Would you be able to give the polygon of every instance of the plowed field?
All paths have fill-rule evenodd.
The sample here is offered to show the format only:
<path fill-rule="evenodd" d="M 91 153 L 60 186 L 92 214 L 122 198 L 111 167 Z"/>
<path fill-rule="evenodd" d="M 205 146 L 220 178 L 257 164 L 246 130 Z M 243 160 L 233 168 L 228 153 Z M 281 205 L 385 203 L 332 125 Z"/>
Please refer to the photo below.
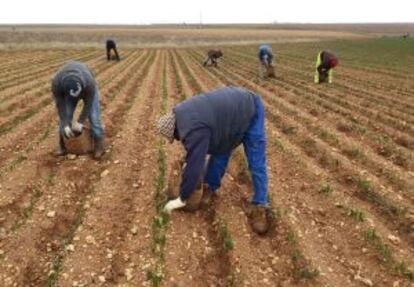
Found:
<path fill-rule="evenodd" d="M 66 49 L 3 51 L 0 58 L 0 286 L 338 286 L 414 286 L 414 39 L 391 39 L 274 44 L 273 48 L 276 58 L 276 78 L 266 80 L 260 76 L 255 46 L 225 46 L 218 68 L 201 66 L 207 48 L 152 48 L 121 50 L 121 62 L 107 62 L 101 49 Z M 175 162 L 185 153 L 179 143 L 168 144 L 158 136 L 155 123 L 159 117 L 185 98 L 225 85 L 243 86 L 261 95 L 266 109 L 267 147 L 269 179 L 273 224 L 268 235 L 258 236 L 251 230 L 247 216 L 247 201 L 251 194 L 251 182 L 242 149 L 236 150 L 216 200 L 211 208 L 193 213 L 173 212 L 169 217 L 160 212 L 165 199 L 162 193 Z M 74 159 L 53 157 L 52 153 L 57 143 L 57 115 L 50 91 L 50 81 L 59 66 L 69 59 L 82 60 L 93 70 L 99 82 L 107 152 L 99 163 L 85 155 Z M 340 62 L 331 85 L 316 85 L 312 82 L 315 56 L 320 48 L 329 48 L 338 54 Z"/>

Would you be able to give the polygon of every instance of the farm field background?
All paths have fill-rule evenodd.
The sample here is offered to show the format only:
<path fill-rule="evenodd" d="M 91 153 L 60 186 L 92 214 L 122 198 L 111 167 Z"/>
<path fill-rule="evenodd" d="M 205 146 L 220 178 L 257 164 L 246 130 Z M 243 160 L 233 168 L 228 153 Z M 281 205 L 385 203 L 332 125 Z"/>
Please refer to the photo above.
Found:
<path fill-rule="evenodd" d="M 272 43 L 283 42 L 304 42 L 334 39 L 360 39 L 378 37 L 393 37 L 408 33 L 414 34 L 414 24 L 405 24 L 283 24 L 261 25 L 257 24 L 209 25 L 184 24 L 178 25 L 139 25 L 135 26 L 107 25 L 0 25 L 0 49 L 33 48 L 71 48 L 90 47 L 101 48 L 104 41 L 109 37 L 114 37 L 121 48 L 164 47 L 208 46 L 212 44 L 218 45 L 229 44 L 242 45 L 266 42 Z"/>
<path fill-rule="evenodd" d="M 4 49 L 0 55 L 0 254 L 0 286 L 414 286 L 414 40 L 392 37 L 372 39 L 366 36 L 349 39 L 329 39 L 307 42 L 272 44 L 276 59 L 276 79 L 261 79 L 256 55 L 257 45 L 222 46 L 224 56 L 218 68 L 204 68 L 202 64 L 207 47 L 120 48 L 122 61 L 107 63 L 103 49 L 86 46 L 82 48 L 44 48 Z M 175 212 L 168 218 L 160 212 L 163 202 L 162 191 L 176 161 L 184 154 L 179 144 L 169 145 L 157 135 L 155 124 L 159 116 L 186 98 L 225 85 L 243 86 L 261 95 L 266 107 L 267 149 L 273 224 L 270 233 L 261 237 L 252 232 L 245 214 L 251 185 L 242 149 L 236 150 L 213 208 L 192 213 Z M 52 157 L 57 141 L 57 116 L 50 90 L 50 80 L 61 65 L 69 59 L 81 60 L 92 68 L 100 86 L 103 122 L 105 126 L 107 152 L 102 161 L 97 162 L 86 156 L 73 159 Z M 314 85 L 312 79 L 316 54 L 322 47 L 337 52 L 341 65 L 335 70 L 333 85 Z"/>

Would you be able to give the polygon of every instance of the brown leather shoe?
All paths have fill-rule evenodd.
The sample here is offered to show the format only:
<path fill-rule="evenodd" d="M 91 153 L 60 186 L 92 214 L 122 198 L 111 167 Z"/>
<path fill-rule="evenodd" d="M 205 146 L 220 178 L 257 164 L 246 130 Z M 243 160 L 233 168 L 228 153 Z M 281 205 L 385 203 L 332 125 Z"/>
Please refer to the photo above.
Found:
<path fill-rule="evenodd" d="M 203 193 L 200 204 L 203 206 L 207 206 L 211 204 L 213 196 L 215 196 L 215 193 L 211 191 L 208 185 L 209 184 L 203 184 L 202 187 Z"/>
<path fill-rule="evenodd" d="M 64 156 L 67 155 L 67 150 L 65 149 L 61 149 L 63 148 L 59 147 L 54 151 L 53 155 L 56 157 Z"/>
<path fill-rule="evenodd" d="M 67 155 L 68 152 L 67 152 L 64 141 L 62 134 L 61 136 L 60 134 L 59 139 L 59 144 L 57 148 L 54 152 L 54 156 L 58 157 Z"/>
<path fill-rule="evenodd" d="M 253 230 L 254 231 L 258 234 L 261 235 L 265 234 L 268 231 L 269 227 L 268 217 L 267 215 L 268 211 L 266 207 L 262 205 L 253 205 L 251 209 L 250 220 L 251 218 L 251 226 Z"/>
<path fill-rule="evenodd" d="M 193 212 L 199 209 L 202 195 L 202 190 L 200 189 L 196 190 L 195 190 L 191 196 L 186 200 L 186 206 L 183 207 L 183 210 L 191 212 Z"/>

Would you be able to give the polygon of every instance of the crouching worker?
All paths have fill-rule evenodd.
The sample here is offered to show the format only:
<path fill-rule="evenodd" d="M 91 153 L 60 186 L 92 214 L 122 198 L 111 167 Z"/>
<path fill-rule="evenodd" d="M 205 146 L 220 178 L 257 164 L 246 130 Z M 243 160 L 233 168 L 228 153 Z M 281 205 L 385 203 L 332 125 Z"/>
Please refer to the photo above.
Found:
<path fill-rule="evenodd" d="M 271 47 L 268 45 L 262 45 L 259 47 L 258 58 L 263 68 L 264 66 L 266 76 L 269 77 L 274 77 L 274 64 L 273 62 L 274 58 Z"/>
<path fill-rule="evenodd" d="M 113 50 L 115 55 L 115 59 L 118 61 L 120 61 L 120 58 L 117 49 L 115 41 L 111 39 L 108 39 L 106 42 L 106 48 L 107 60 L 110 61 L 111 59 L 111 50 Z"/>
<path fill-rule="evenodd" d="M 94 159 L 100 159 L 104 152 L 103 142 L 104 138 L 104 133 L 100 117 L 100 113 L 99 92 L 97 84 L 92 73 L 86 65 L 80 62 L 74 61 L 70 61 L 61 68 L 54 77 L 52 81 L 52 90 L 59 116 L 60 122 L 59 145 L 55 155 L 60 156 L 67 154 L 64 138 L 71 138 L 79 135 L 82 133 L 85 121 L 89 119 L 91 126 L 92 135 L 94 142 Z M 85 104 L 77 122 L 72 123 L 75 109 L 80 99 Z"/>
<path fill-rule="evenodd" d="M 239 144 L 243 144 L 254 186 L 254 193 L 252 201 L 251 221 L 253 230 L 261 235 L 268 230 L 267 212 L 268 204 L 268 198 L 267 194 L 268 182 L 266 166 L 266 143 L 264 119 L 264 108 L 260 97 L 247 90 L 236 87 L 225 87 L 214 91 L 194 96 L 176 106 L 171 114 L 161 117 L 158 124 L 159 132 L 172 142 L 177 139 L 183 144 L 187 152 L 185 165 L 180 184 L 180 196 L 175 199 L 168 201 L 163 210 L 167 212 L 186 206 L 186 202 L 195 190 L 199 181 L 203 178 L 203 193 L 201 201 L 204 205 L 209 203 L 212 197 L 220 186 L 221 180 L 224 175 L 232 152 Z M 205 174 L 203 175 L 207 153 L 210 155 Z"/>
<path fill-rule="evenodd" d="M 206 59 L 203 64 L 203 66 L 212 65 L 216 67 L 217 67 L 218 61 L 219 58 L 223 56 L 223 54 L 221 50 L 217 49 L 218 50 L 212 50 L 208 51 L 208 54 Z"/>
<path fill-rule="evenodd" d="M 317 57 L 315 74 L 314 75 L 314 82 L 317 83 L 323 83 L 327 81 L 327 79 L 329 83 L 332 83 L 333 75 L 333 70 L 338 64 L 338 60 L 336 56 L 332 53 L 328 51 L 321 51 L 318 55 Z"/>

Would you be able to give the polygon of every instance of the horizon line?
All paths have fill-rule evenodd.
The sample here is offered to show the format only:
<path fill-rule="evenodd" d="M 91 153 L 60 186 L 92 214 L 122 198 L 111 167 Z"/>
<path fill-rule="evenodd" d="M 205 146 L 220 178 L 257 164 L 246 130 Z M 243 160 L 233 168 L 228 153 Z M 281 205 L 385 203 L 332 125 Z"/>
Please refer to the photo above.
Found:
<path fill-rule="evenodd" d="M 209 23 L 186 22 L 172 23 L 0 23 L 0 26 L 158 26 L 156 25 L 163 26 L 173 25 L 178 26 L 188 25 L 201 26 L 209 26 L 220 25 L 224 26 L 245 25 L 249 25 L 253 26 L 258 25 L 267 25 L 271 26 L 284 25 L 380 25 L 408 25 L 406 24 L 413 25 L 414 21 L 412 22 L 276 22 L 254 23 Z"/>

